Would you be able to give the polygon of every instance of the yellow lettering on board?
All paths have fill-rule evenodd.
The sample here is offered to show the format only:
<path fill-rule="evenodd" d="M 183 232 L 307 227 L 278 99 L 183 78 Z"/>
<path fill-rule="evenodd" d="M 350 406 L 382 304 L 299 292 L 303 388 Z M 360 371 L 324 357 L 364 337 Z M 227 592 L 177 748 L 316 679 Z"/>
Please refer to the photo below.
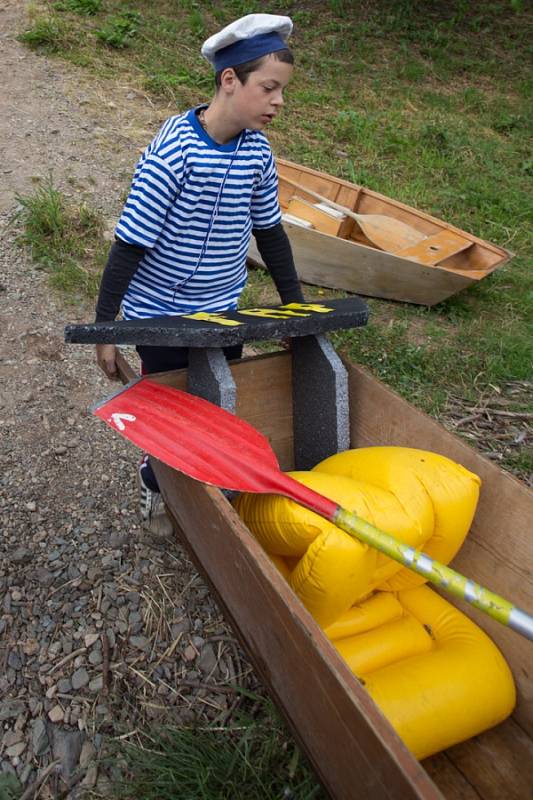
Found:
<path fill-rule="evenodd" d="M 325 306 L 311 303 L 298 303 L 294 302 L 282 306 L 283 309 L 292 309 L 296 310 L 309 311 L 319 313 L 327 313 L 335 310 L 333 308 L 329 308 Z"/>
<path fill-rule="evenodd" d="M 308 317 L 309 313 L 299 313 L 281 308 L 277 309 L 256 308 L 256 309 L 239 310 L 239 314 L 255 316 L 256 317 L 278 319 L 284 319 L 294 317 Z"/>
<path fill-rule="evenodd" d="M 239 326 L 244 324 L 236 320 L 228 319 L 221 316 L 219 312 L 197 312 L 195 313 L 181 316 L 184 318 L 215 323 L 225 326 Z"/>

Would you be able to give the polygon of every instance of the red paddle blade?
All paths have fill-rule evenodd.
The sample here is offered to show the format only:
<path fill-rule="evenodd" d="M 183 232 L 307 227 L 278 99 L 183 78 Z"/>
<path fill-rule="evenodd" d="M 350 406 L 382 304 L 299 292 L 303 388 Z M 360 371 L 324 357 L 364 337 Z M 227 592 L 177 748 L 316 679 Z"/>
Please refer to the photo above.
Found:
<path fill-rule="evenodd" d="M 267 439 L 252 427 L 234 415 L 203 399 L 144 378 L 133 383 L 96 408 L 93 412 L 125 437 L 144 450 L 170 466 L 194 478 L 210 484 L 240 491 L 265 492 L 265 472 L 279 472 L 279 465 Z"/>
<path fill-rule="evenodd" d="M 277 460 L 266 437 L 240 418 L 201 398 L 145 378 L 134 382 L 94 409 L 94 413 L 130 441 L 168 465 L 200 481 L 234 490 L 259 493 L 283 494 L 331 520 L 339 508 L 335 503 L 302 485 L 280 471 Z"/>

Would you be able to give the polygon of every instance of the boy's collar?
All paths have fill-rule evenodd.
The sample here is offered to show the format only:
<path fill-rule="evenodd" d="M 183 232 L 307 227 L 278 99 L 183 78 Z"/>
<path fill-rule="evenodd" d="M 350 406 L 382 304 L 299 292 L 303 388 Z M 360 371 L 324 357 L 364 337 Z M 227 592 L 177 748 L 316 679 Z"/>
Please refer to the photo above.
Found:
<path fill-rule="evenodd" d="M 242 132 L 233 138 L 228 142 L 221 144 L 215 141 L 204 128 L 201 123 L 199 117 L 199 112 L 208 108 L 207 104 L 202 104 L 188 111 L 188 119 L 197 134 L 210 148 L 218 150 L 222 152 L 232 152 L 236 150 L 239 142 L 244 132 Z"/>

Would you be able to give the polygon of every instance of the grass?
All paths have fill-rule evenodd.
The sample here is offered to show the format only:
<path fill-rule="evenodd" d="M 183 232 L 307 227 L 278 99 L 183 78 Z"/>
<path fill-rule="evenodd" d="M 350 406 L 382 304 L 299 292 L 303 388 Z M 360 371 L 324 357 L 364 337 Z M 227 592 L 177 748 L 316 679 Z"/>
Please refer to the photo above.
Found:
<path fill-rule="evenodd" d="M 284 798 L 295 800 L 325 800 L 325 796 L 309 767 L 288 735 L 278 716 L 269 702 L 262 701 L 259 715 L 252 717 L 242 714 L 230 727 L 204 728 L 171 728 L 154 730 L 144 735 L 142 743 L 121 748 L 120 755 L 126 762 L 126 781 L 122 777 L 116 788 L 116 797 L 122 800 L 173 800 L 178 797 L 187 800 L 247 800 L 254 797 L 263 800 L 278 800 Z"/>
<path fill-rule="evenodd" d="M 102 238 L 103 222 L 101 215 L 83 203 L 74 203 L 55 187 L 51 177 L 31 194 L 17 196 L 19 207 L 14 219 L 21 223 L 22 229 L 19 239 L 21 243 L 29 248 L 33 258 L 39 267 L 49 272 L 51 285 L 72 297 L 96 297 L 107 248 Z"/>

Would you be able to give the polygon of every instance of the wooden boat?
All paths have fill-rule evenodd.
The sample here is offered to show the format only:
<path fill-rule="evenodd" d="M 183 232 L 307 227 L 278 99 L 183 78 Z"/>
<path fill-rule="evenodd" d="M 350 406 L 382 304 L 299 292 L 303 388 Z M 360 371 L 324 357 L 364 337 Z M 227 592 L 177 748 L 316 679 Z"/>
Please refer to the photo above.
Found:
<path fill-rule="evenodd" d="M 300 279 L 307 283 L 370 296 L 431 306 L 442 301 L 488 276 L 512 257 L 510 252 L 415 209 L 378 193 L 324 173 L 278 158 L 279 196 L 286 230 L 290 238 Z M 316 194 L 359 215 L 383 215 L 391 220 L 390 224 L 403 223 L 413 229 L 415 245 L 406 245 L 406 241 L 381 249 L 363 233 L 360 223 L 351 217 L 317 201 Z M 252 264 L 263 265 L 252 236 L 249 259 Z"/>
<path fill-rule="evenodd" d="M 492 637 L 512 668 L 519 698 L 514 716 L 496 728 L 418 764 L 350 670 L 282 578 L 220 490 L 195 481 L 158 462 L 155 470 L 167 505 L 188 551 L 212 588 L 260 676 L 287 717 L 295 737 L 308 756 L 330 796 L 336 800 L 370 799 L 435 800 L 524 800 L 531 797 L 533 779 L 533 649 L 531 643 L 466 604 L 456 604 Z M 532 542 L 528 526 L 533 516 L 533 492 L 358 367 L 348 363 L 352 447 L 387 444 L 413 446 L 433 450 L 454 459 L 480 475 L 483 483 L 481 498 L 471 531 L 453 566 L 529 611 L 533 607 Z M 283 469 L 293 467 L 291 356 L 286 352 L 235 361 L 230 365 L 237 388 L 237 413 L 267 435 Z M 186 389 L 187 373 L 182 371 L 155 376 L 163 383 Z M 134 375 L 122 366 L 123 378 L 130 379 Z"/>

